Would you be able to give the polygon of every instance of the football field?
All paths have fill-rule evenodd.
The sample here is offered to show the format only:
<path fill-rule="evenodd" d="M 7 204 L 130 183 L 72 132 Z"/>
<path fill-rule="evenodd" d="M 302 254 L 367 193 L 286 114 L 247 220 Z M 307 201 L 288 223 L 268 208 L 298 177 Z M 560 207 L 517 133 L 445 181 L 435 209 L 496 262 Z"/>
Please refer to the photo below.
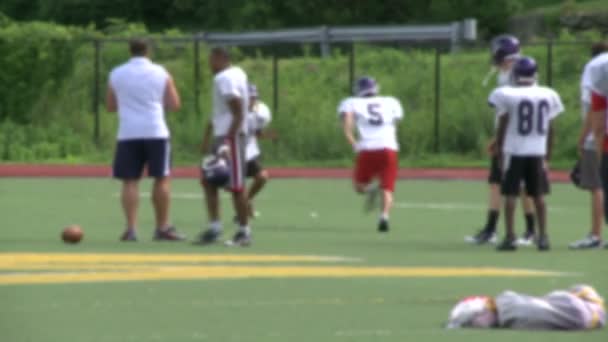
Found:
<path fill-rule="evenodd" d="M 587 234 L 589 223 L 589 196 L 567 184 L 555 184 L 548 200 L 552 251 L 541 254 L 533 248 L 522 248 L 514 253 L 498 253 L 490 246 L 470 246 L 462 238 L 480 227 L 485 218 L 486 185 L 482 182 L 448 181 L 399 181 L 389 235 L 375 232 L 376 216 L 362 213 L 363 199 L 352 193 L 349 180 L 273 180 L 258 199 L 256 209 L 262 214 L 253 222 L 254 242 L 248 249 L 152 241 L 153 216 L 149 199 L 149 182 L 143 182 L 138 243 L 117 242 L 124 224 L 118 201 L 119 184 L 109 179 L 22 179 L 0 178 L 0 204 L 3 229 L 0 238 L 0 342 L 43 341 L 113 342 L 118 341 L 432 341 L 608 341 L 608 330 L 580 333 L 447 330 L 443 328 L 450 309 L 463 296 L 482 294 L 494 295 L 508 288 L 537 295 L 578 283 L 589 283 L 608 296 L 608 250 L 569 251 L 566 244 Z M 172 218 L 177 228 L 193 239 L 203 226 L 205 217 L 200 188 L 195 180 L 175 180 L 173 184 Z M 85 238 L 79 245 L 65 245 L 60 239 L 61 228 L 74 222 L 83 226 Z M 226 239 L 234 232 L 229 196 L 225 193 L 222 200 Z M 524 221 L 518 207 L 517 228 L 521 233 Z"/>

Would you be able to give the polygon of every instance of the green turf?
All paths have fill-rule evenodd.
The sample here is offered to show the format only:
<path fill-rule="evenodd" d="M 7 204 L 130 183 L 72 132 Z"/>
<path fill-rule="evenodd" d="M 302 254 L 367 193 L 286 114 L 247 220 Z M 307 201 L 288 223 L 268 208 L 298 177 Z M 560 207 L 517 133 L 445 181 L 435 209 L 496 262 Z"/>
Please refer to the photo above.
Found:
<path fill-rule="evenodd" d="M 549 270 L 573 273 L 565 277 L 517 278 L 421 278 L 283 279 L 152 281 L 113 283 L 0 286 L 0 341 L 12 342 L 25 341 L 346 341 L 607 341 L 607 331 L 580 333 L 554 333 L 491 331 L 445 331 L 441 326 L 457 298 L 473 294 L 495 294 L 507 288 L 536 294 L 580 282 L 593 283 L 604 295 L 608 294 L 608 250 L 574 252 L 566 249 L 567 243 L 583 235 L 588 225 L 588 195 L 567 185 L 555 185 L 549 203 L 553 209 L 549 217 L 553 250 L 542 255 L 533 249 L 523 249 L 514 254 L 499 254 L 489 247 L 473 247 L 463 243 L 463 237 L 479 226 L 484 216 L 485 187 L 483 183 L 461 182 L 399 182 L 396 196 L 398 205 L 392 216 L 393 232 L 383 237 L 375 233 L 375 217 L 361 214 L 361 199 L 353 195 L 347 180 L 296 180 L 272 182 L 257 203 L 262 216 L 254 222 L 255 245 L 245 250 L 217 246 L 204 248 L 184 243 L 155 243 L 150 241 L 152 217 L 148 199 L 142 200 L 140 242 L 136 244 L 117 243 L 122 224 L 117 198 L 118 184 L 110 180 L 0 179 L 0 201 L 3 229 L 0 239 L 0 252 L 21 252 L 220 253 L 336 255 L 363 259 L 356 266 L 489 266 Z M 180 180 L 174 182 L 173 218 L 176 225 L 191 237 L 199 232 L 204 216 L 196 181 Z M 87 233 L 81 245 L 67 246 L 59 241 L 60 228 L 72 222 L 81 224 Z M 227 198 L 223 201 L 225 217 L 232 217 Z M 147 182 L 142 185 L 142 191 L 148 191 Z M 518 214 L 520 232 L 523 223 Z"/>

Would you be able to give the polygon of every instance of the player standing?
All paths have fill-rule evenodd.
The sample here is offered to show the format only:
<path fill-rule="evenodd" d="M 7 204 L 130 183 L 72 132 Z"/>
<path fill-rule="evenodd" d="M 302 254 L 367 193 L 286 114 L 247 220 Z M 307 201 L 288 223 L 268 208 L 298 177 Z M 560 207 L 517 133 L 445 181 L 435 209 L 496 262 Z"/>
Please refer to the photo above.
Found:
<path fill-rule="evenodd" d="M 596 146 L 596 152 L 598 156 L 598 160 L 601 160 L 601 178 L 605 195 L 608 190 L 608 137 L 605 132 L 608 128 L 606 115 L 608 115 L 608 60 L 593 66 L 590 71 L 591 78 L 589 84 L 589 89 L 591 89 L 591 121 L 592 129 Z M 608 219 L 608 201 L 604 201 L 604 216 Z M 608 243 L 604 246 L 608 249 Z"/>
<path fill-rule="evenodd" d="M 600 173 L 600 164 L 596 157 L 595 144 L 591 127 L 591 115 L 589 115 L 591 104 L 591 93 L 590 84 L 591 76 L 590 72 L 594 66 L 599 65 L 608 61 L 608 44 L 600 43 L 592 46 L 592 59 L 586 64 L 581 77 L 581 98 L 583 121 L 584 122 L 578 144 L 580 163 L 580 186 L 584 189 L 589 191 L 591 195 L 591 214 L 592 228 L 590 233 L 583 239 L 576 241 L 568 246 L 572 249 L 584 249 L 601 247 L 602 241 L 603 214 L 604 198 Z"/>
<path fill-rule="evenodd" d="M 227 154 L 230 173 L 230 181 L 227 188 L 231 193 L 239 227 L 232 240 L 227 241 L 230 245 L 247 246 L 251 243 L 251 231 L 248 220 L 247 199 L 245 188 L 245 155 L 247 124 L 247 113 L 249 105 L 248 85 L 247 76 L 241 68 L 232 65 L 229 52 L 223 48 L 216 47 L 211 50 L 209 64 L 214 75 L 213 86 L 213 116 L 205 131 L 202 144 L 203 154 L 210 152 L 214 155 Z M 209 222 L 209 228 L 200 235 L 200 243 L 207 244 L 217 242 L 222 232 L 222 224 L 220 220 L 219 205 L 219 187 L 206 182 L 203 177 L 202 184 L 205 194 Z"/>
<path fill-rule="evenodd" d="M 400 102 L 393 97 L 379 96 L 379 86 L 372 77 L 361 77 L 356 84 L 356 96 L 343 100 L 339 106 L 338 111 L 342 121 L 344 134 L 348 142 L 357 154 L 356 164 L 354 172 L 354 188 L 356 192 L 368 195 L 370 207 L 378 191 L 378 185 L 371 183 L 375 178 L 379 178 L 382 191 L 382 211 L 378 225 L 378 231 L 386 233 L 389 229 L 389 216 L 393 201 L 393 196 L 398 168 L 398 157 L 397 124 L 403 117 L 403 111 Z M 355 138 L 354 127 L 356 126 L 359 139 Z"/>
<path fill-rule="evenodd" d="M 489 242 L 496 243 L 496 229 L 500 211 L 501 203 L 500 185 L 502 180 L 502 173 L 499 166 L 498 156 L 494 153 L 496 140 L 494 137 L 490 142 L 488 147 L 488 151 L 491 156 L 490 170 L 488 179 L 489 189 L 489 206 L 486 223 L 483 229 L 474 235 L 465 237 L 465 241 L 477 244 L 483 244 Z M 494 67 L 498 69 L 498 87 L 505 86 L 512 84 L 511 72 L 513 63 L 520 55 L 520 45 L 519 41 L 516 37 L 509 35 L 502 35 L 493 39 L 491 46 L 491 56 Z M 517 241 L 519 245 L 532 245 L 535 233 L 533 201 L 522 192 L 522 206 L 525 214 L 526 230 L 522 237 Z M 485 85 L 489 79 L 487 77 L 483 84 Z"/>
<path fill-rule="evenodd" d="M 259 99 L 259 94 L 256 85 L 250 83 L 249 88 L 249 109 L 247 118 L 248 124 L 248 129 L 246 153 L 246 176 L 254 179 L 247 193 L 248 205 L 248 212 L 250 217 L 255 217 L 255 212 L 253 204 L 253 200 L 257 194 L 261 191 L 268 181 L 269 176 L 268 171 L 264 169 L 261 163 L 261 151 L 258 142 L 258 137 L 265 137 L 264 130 L 270 123 L 272 119 L 271 113 L 267 105 Z"/>
<path fill-rule="evenodd" d="M 547 171 L 552 149 L 552 120 L 564 110 L 560 97 L 553 89 L 536 85 L 537 65 L 534 59 L 527 57 L 521 57 L 513 64 L 512 75 L 515 85 L 497 88 L 489 97 L 489 103 L 495 109 L 498 120 L 496 150 L 503 173 L 501 191 L 505 199 L 505 213 L 506 235 L 498 250 L 503 251 L 517 250 L 517 246 L 514 228 L 514 218 L 516 197 L 520 194 L 523 180 L 527 194 L 533 198 L 536 211 L 539 230 L 536 242 L 539 251 L 545 251 L 550 249 L 546 226 L 547 217 L 544 197 L 549 191 Z"/>

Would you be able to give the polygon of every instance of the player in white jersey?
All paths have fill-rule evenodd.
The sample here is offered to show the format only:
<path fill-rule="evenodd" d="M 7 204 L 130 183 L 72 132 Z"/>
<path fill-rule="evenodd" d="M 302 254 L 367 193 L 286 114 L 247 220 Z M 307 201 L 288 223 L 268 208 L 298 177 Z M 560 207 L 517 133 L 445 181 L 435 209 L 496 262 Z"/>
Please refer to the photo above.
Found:
<path fill-rule="evenodd" d="M 249 106 L 248 83 L 247 76 L 241 68 L 232 65 L 229 52 L 223 48 L 216 47 L 211 50 L 209 62 L 211 70 L 214 74 L 213 85 L 213 115 L 204 134 L 202 148 L 204 154 L 225 155 L 228 163 L 230 177 L 227 189 L 232 195 L 239 228 L 232 240 L 228 240 L 227 244 L 231 245 L 248 246 L 251 242 L 251 231 L 248 220 L 247 199 L 245 188 L 245 155 L 247 127 L 247 114 Z M 220 220 L 219 201 L 219 187 L 204 181 L 206 177 L 202 177 L 202 184 L 204 189 L 209 221 L 209 228 L 200 237 L 200 243 L 205 244 L 216 242 L 222 233 L 222 225 Z"/>
<path fill-rule="evenodd" d="M 517 249 L 514 223 L 515 201 L 520 192 L 523 180 L 527 194 L 534 199 L 539 231 L 536 241 L 537 247 L 541 252 L 550 249 L 546 226 L 546 208 L 544 197 L 549 191 L 547 167 L 551 155 L 552 139 L 552 120 L 564 110 L 560 97 L 554 90 L 536 85 L 537 63 L 531 57 L 521 57 L 514 63 L 512 75 L 516 85 L 497 88 L 489 97 L 489 103 L 495 109 L 498 120 L 496 151 L 502 164 L 503 178 L 500 190 L 505 198 L 505 213 L 506 235 L 503 241 L 498 247 L 498 251 L 509 251 Z"/>
<path fill-rule="evenodd" d="M 121 200 L 127 223 L 125 232 L 121 236 L 121 241 L 137 241 L 137 216 L 139 197 L 139 183 L 146 165 L 149 176 L 154 178 L 152 194 L 156 223 L 154 240 L 183 240 L 185 237 L 177 232 L 169 222 L 171 152 L 169 131 L 165 118 L 165 111 L 178 111 L 181 105 L 179 95 L 172 78 L 165 68 L 152 62 L 148 56 L 148 45 L 144 40 L 134 39 L 129 44 L 132 59 L 111 71 L 107 90 L 106 103 L 109 112 L 119 112 L 119 124 L 116 149 L 113 167 L 113 176 L 123 182 Z"/>
<path fill-rule="evenodd" d="M 255 217 L 255 212 L 253 204 L 253 200 L 257 194 L 261 191 L 268 181 L 269 176 L 268 171 L 263 168 L 261 161 L 262 153 L 257 139 L 267 137 L 274 138 L 272 135 L 268 135 L 265 131 L 272 119 L 270 110 L 266 104 L 259 99 L 258 88 L 253 84 L 249 84 L 249 99 L 250 97 L 249 112 L 247 118 L 249 131 L 247 136 L 246 157 L 246 177 L 254 179 L 247 193 L 248 201 L 248 210 L 250 217 Z"/>
<path fill-rule="evenodd" d="M 592 222 L 591 232 L 584 238 L 574 242 L 568 246 L 572 249 L 584 249 L 601 247 L 602 243 L 602 230 L 604 219 L 604 198 L 600 173 L 600 166 L 595 149 L 595 144 L 591 127 L 591 115 L 589 115 L 591 104 L 591 91 L 590 87 L 591 71 L 595 66 L 603 63 L 608 62 L 608 44 L 602 43 L 592 45 L 592 58 L 585 66 L 581 78 L 581 98 L 583 121 L 578 146 L 579 153 L 578 174 L 576 184 L 583 189 L 589 191 L 591 195 L 591 224 Z"/>
<path fill-rule="evenodd" d="M 481 296 L 473 296 L 465 298 L 458 303 L 451 311 L 447 328 L 493 328 L 539 330 L 557 330 L 566 331 L 599 329 L 606 325 L 606 313 L 603 299 L 594 288 L 588 285 L 575 285 L 569 289 L 553 291 L 542 297 L 532 296 L 511 291 L 506 291 L 495 297 Z"/>
<path fill-rule="evenodd" d="M 489 198 L 488 209 L 485 226 L 474 235 L 465 237 L 465 241 L 476 244 L 484 244 L 488 242 L 496 243 L 496 231 L 500 210 L 502 200 L 500 192 L 500 186 L 502 179 L 502 173 L 499 167 L 499 162 L 497 157 L 494 153 L 496 140 L 493 137 L 488 145 L 488 151 L 491 156 L 491 161 L 488 179 L 489 189 Z M 521 54 L 519 39 L 511 35 L 500 35 L 493 39 L 491 45 L 491 53 L 493 68 L 484 81 L 484 87 L 488 83 L 491 76 L 498 70 L 497 83 L 498 87 L 512 85 L 511 71 L 513 63 Z M 518 245 L 532 245 L 535 233 L 534 224 L 534 207 L 531 199 L 523 190 L 521 196 L 526 226 L 525 234 L 518 240 Z"/>
<path fill-rule="evenodd" d="M 403 117 L 403 112 L 400 102 L 393 97 L 379 96 L 379 86 L 372 77 L 362 77 L 356 83 L 356 96 L 347 98 L 340 103 L 338 111 L 343 123 L 344 134 L 348 142 L 356 153 L 357 157 L 353 180 L 355 191 L 361 194 L 368 194 L 368 206 L 372 206 L 379 187 L 371 182 L 376 178 L 379 178 L 382 191 L 382 211 L 378 225 L 378 230 L 383 233 L 389 231 L 389 215 L 392 204 L 398 168 L 398 159 L 397 124 Z M 356 125 L 358 135 L 358 140 L 355 136 L 354 129 Z"/>

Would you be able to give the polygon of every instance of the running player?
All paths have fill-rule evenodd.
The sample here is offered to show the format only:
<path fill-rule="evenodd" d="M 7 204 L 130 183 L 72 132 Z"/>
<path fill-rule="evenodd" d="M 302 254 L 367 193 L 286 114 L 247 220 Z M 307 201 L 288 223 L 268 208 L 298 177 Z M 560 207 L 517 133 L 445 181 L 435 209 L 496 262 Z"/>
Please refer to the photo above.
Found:
<path fill-rule="evenodd" d="M 389 216 L 393 201 L 393 196 L 398 168 L 398 157 L 397 124 L 403 117 L 403 111 L 400 102 L 393 97 L 379 96 L 379 86 L 372 77 L 362 77 L 356 83 L 355 96 L 347 98 L 340 103 L 338 110 L 343 126 L 343 131 L 347 141 L 357 154 L 356 164 L 354 172 L 354 188 L 356 192 L 368 195 L 368 207 L 371 209 L 379 188 L 382 189 L 382 211 L 378 224 L 378 231 L 386 233 L 389 229 Z M 372 183 L 375 177 L 380 179 L 380 186 Z M 359 140 L 355 138 L 354 127 L 356 126 Z"/>
<path fill-rule="evenodd" d="M 261 191 L 267 182 L 269 177 L 268 171 L 264 169 L 261 163 L 261 151 L 258 142 L 258 138 L 267 137 L 264 130 L 270 123 L 272 119 L 270 110 L 266 104 L 259 99 L 259 95 L 257 87 L 253 84 L 249 84 L 249 111 L 247 119 L 249 132 L 247 137 L 246 158 L 246 176 L 254 179 L 248 191 L 248 210 L 250 218 L 257 216 L 253 204 L 253 200 L 257 194 Z"/>
<path fill-rule="evenodd" d="M 602 189 L 602 185 L 600 173 L 600 164 L 597 159 L 597 154 L 591 128 L 591 117 L 589 113 L 591 105 L 590 72 L 593 67 L 608 61 L 608 44 L 602 43 L 592 45 L 592 59 L 585 66 L 581 79 L 581 98 L 583 121 L 584 122 L 582 127 L 578 145 L 580 164 L 580 187 L 590 192 L 591 196 L 591 220 L 592 224 L 591 231 L 585 238 L 574 242 L 568 246 L 572 249 L 584 249 L 601 247 L 602 243 L 602 238 L 604 195 Z"/>
<path fill-rule="evenodd" d="M 488 180 L 489 186 L 489 207 L 485 226 L 479 232 L 472 236 L 465 237 L 465 241 L 477 244 L 496 243 L 496 229 L 500 211 L 501 201 L 500 186 L 502 179 L 502 173 L 499 167 L 498 157 L 494 154 L 495 146 L 495 137 L 489 142 L 488 151 L 492 158 Z M 492 40 L 491 47 L 491 53 L 494 70 L 498 69 L 498 75 L 497 79 L 499 87 L 511 84 L 511 71 L 513 63 L 520 55 L 520 45 L 519 41 L 516 37 L 509 35 L 501 35 Z M 526 230 L 522 237 L 517 241 L 519 245 L 532 245 L 534 237 L 534 214 L 533 201 L 522 192 L 522 204 L 525 216 Z M 483 85 L 487 84 L 488 78 L 485 79 Z"/>
<path fill-rule="evenodd" d="M 506 199 L 505 208 L 506 235 L 503 241 L 498 247 L 498 251 L 509 251 L 517 249 L 517 244 L 514 229 L 515 200 L 521 191 L 522 181 L 525 185 L 526 193 L 534 199 L 539 231 L 536 241 L 539 251 L 548 251 L 550 247 L 546 229 L 546 208 L 544 197 L 549 191 L 547 171 L 552 149 L 552 120 L 564 110 L 560 97 L 553 89 L 536 85 L 537 65 L 534 59 L 527 57 L 521 57 L 513 64 L 512 75 L 515 85 L 497 88 L 489 97 L 489 103 L 495 109 L 498 120 L 496 150 L 503 173 L 501 192 Z"/>
<path fill-rule="evenodd" d="M 575 285 L 569 289 L 553 291 L 542 297 L 531 296 L 511 291 L 505 291 L 494 298 L 485 296 L 474 296 L 463 299 L 451 311 L 447 328 L 497 328 L 539 330 L 587 330 L 598 329 L 606 325 L 606 313 L 603 299 L 594 288 L 588 285 Z"/>

